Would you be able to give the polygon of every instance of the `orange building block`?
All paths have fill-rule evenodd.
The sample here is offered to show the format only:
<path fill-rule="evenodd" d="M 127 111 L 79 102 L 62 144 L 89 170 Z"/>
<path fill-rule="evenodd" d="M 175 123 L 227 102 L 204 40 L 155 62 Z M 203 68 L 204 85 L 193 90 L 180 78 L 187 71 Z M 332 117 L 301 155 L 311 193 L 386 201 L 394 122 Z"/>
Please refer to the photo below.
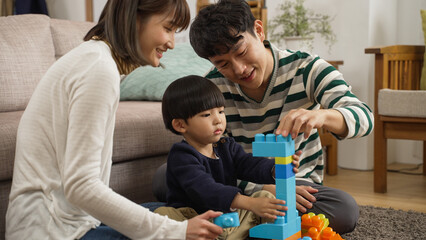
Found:
<path fill-rule="evenodd" d="M 343 240 L 342 237 L 331 228 L 329 227 L 328 227 L 323 230 L 319 239 L 320 240 Z"/>
<path fill-rule="evenodd" d="M 313 240 L 319 240 L 320 236 L 320 233 L 316 227 L 311 227 L 304 235 L 303 233 L 303 237 L 309 237 Z"/>
<path fill-rule="evenodd" d="M 322 230 L 328 226 L 329 222 L 327 218 L 324 217 L 326 216 L 322 214 L 318 214 L 317 216 L 313 213 L 307 213 L 309 214 L 304 214 L 301 219 L 301 223 L 302 235 L 307 232 L 312 227 L 316 228 L 318 231 L 318 233 L 321 233 Z"/>
<path fill-rule="evenodd" d="M 287 238 L 284 240 L 297 240 L 301 238 L 301 231 L 298 232 Z"/>
<path fill-rule="evenodd" d="M 309 237 L 313 239 L 311 240 L 344 240 L 339 234 L 335 232 L 332 228 L 328 227 L 329 222 L 327 218 L 322 214 L 318 214 L 317 216 L 313 213 L 310 213 L 302 215 L 301 220 L 302 237 Z"/>

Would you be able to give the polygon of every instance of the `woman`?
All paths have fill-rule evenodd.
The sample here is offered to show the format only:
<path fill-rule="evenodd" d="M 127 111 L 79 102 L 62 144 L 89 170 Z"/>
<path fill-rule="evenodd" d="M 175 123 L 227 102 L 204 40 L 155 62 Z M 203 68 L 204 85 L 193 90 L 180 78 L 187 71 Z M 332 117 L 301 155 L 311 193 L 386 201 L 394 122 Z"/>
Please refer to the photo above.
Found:
<path fill-rule="evenodd" d="M 178 30 L 186 29 L 189 24 L 189 9 L 185 0 L 109 0 L 102 13 L 98 24 L 88 32 L 83 43 L 58 60 L 47 72 L 38 85 L 23 115 L 18 129 L 16 153 L 13 180 L 6 220 L 6 239 L 99 239 L 128 237 L 135 239 L 212 239 L 222 232 L 221 228 L 210 223 L 207 219 L 219 216 L 218 212 L 210 211 L 199 217 L 183 222 L 177 222 L 155 214 L 112 191 L 108 186 L 110 175 L 115 114 L 119 100 L 120 75 L 127 74 L 137 67 L 143 65 L 159 66 L 163 52 L 174 47 L 174 33 Z M 99 227 L 100 221 L 110 227 Z"/>

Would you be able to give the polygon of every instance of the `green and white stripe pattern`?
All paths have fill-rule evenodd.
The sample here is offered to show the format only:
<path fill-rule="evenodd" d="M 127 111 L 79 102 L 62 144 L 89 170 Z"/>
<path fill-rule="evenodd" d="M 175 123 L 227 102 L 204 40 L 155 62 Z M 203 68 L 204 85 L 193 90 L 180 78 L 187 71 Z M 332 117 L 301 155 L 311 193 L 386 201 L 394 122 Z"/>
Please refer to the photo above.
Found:
<path fill-rule="evenodd" d="M 349 130 L 347 138 L 355 138 L 367 135 L 373 130 L 373 114 L 366 104 L 360 101 L 351 91 L 351 87 L 345 82 L 341 73 L 328 63 L 322 59 L 304 52 L 294 52 L 289 50 L 281 51 L 265 40 L 265 46 L 272 49 L 274 60 L 273 72 L 267 89 L 262 101 L 258 102 L 246 96 L 238 86 L 225 78 L 216 68 L 206 75 L 219 87 L 226 99 L 225 111 L 227 120 L 227 133 L 243 146 L 246 151 L 251 151 L 251 146 L 256 133 L 273 133 L 279 123 L 280 119 L 293 109 L 303 108 L 310 110 L 322 108 L 332 108 L 340 111 L 343 115 Z M 295 140 L 296 149 L 302 150 L 299 171 L 296 177 L 322 184 L 323 178 L 323 172 L 324 164 L 323 153 L 318 133 L 314 128 L 309 138 L 305 140 L 301 132 Z"/>

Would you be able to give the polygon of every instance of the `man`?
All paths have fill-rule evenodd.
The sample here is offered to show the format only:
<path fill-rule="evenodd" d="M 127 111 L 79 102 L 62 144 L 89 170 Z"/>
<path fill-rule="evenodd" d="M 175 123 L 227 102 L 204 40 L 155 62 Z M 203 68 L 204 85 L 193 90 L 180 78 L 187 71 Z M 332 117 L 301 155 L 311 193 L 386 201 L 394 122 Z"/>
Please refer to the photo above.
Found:
<path fill-rule="evenodd" d="M 330 226 L 340 234 L 354 230 L 359 214 L 358 207 L 354 199 L 348 194 L 340 190 L 322 186 L 324 162 L 321 144 L 316 128 L 324 128 L 331 132 L 339 139 L 362 137 L 369 134 L 373 127 L 373 116 L 371 110 L 351 92 L 351 88 L 343 79 L 343 75 L 325 61 L 308 53 L 278 49 L 265 39 L 263 23 L 253 17 L 249 5 L 243 0 L 222 0 L 201 10 L 191 26 L 190 33 L 191 44 L 198 55 L 211 61 L 216 68 L 206 76 L 219 87 L 226 99 L 225 108 L 228 124 L 226 132 L 246 149 L 250 149 L 256 133 L 272 133 L 286 135 L 290 134 L 295 141 L 297 150 L 301 150 L 299 172 L 296 176 L 296 192 L 297 208 L 301 214 L 306 212 L 323 213 L 330 221 Z M 247 193 L 263 188 L 275 193 L 275 186 L 268 185 L 262 186 L 241 182 Z"/>

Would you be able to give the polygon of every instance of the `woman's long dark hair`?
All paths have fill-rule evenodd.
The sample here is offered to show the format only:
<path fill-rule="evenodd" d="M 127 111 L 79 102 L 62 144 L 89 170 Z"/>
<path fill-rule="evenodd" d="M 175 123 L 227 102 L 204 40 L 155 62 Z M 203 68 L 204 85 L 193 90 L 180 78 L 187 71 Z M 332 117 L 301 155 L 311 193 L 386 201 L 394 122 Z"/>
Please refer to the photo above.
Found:
<path fill-rule="evenodd" d="M 143 28 L 143 24 L 148 21 L 150 17 L 156 14 L 163 14 L 167 13 L 173 16 L 172 25 L 180 31 L 185 29 L 189 26 L 190 20 L 190 14 L 189 7 L 186 0 L 108 0 L 100 16 L 99 21 L 86 35 L 83 40 L 87 41 L 93 39 L 105 41 L 110 47 L 113 53 L 114 58 L 122 74 L 127 74 L 136 67 L 147 65 L 148 63 L 142 54 L 140 49 L 139 38 L 139 33 Z"/>

